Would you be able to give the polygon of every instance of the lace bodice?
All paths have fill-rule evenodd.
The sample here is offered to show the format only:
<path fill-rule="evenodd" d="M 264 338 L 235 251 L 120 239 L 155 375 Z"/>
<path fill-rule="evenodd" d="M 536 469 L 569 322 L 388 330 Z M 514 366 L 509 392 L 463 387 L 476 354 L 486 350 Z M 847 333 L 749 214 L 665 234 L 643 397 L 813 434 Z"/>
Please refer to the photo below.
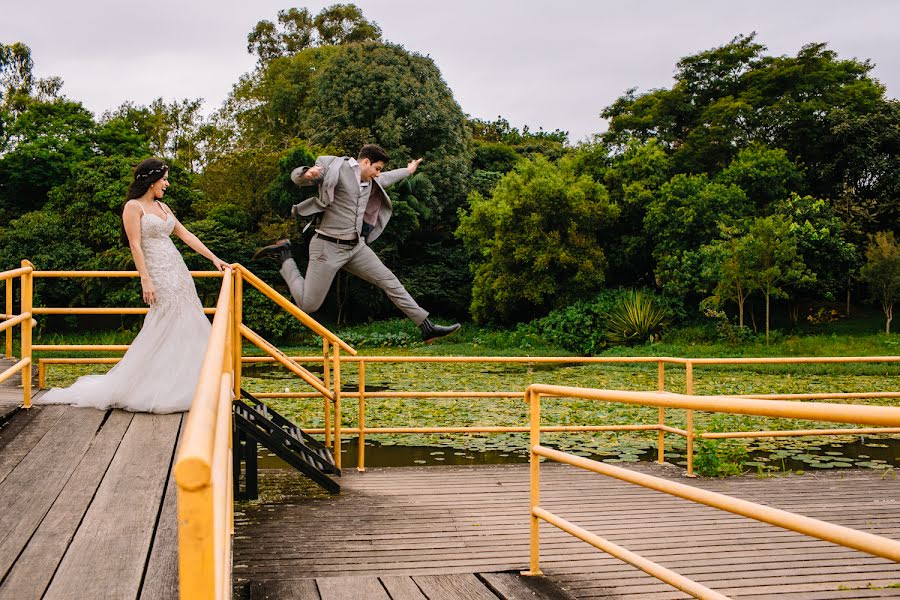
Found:
<path fill-rule="evenodd" d="M 175 219 L 167 212 L 165 220 L 154 214 L 147 213 L 141 217 L 141 246 L 148 271 L 156 293 L 156 301 L 150 309 L 168 312 L 174 310 L 193 309 L 200 305 L 195 285 L 180 253 L 172 241 L 171 236 L 175 226 Z"/>

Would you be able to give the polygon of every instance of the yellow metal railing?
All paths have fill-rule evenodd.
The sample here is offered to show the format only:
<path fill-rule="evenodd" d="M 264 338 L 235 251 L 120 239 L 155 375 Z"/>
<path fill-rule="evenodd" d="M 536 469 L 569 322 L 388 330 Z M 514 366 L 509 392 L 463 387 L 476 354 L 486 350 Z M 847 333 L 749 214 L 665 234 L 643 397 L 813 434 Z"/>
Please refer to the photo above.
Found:
<path fill-rule="evenodd" d="M 300 367 L 300 363 L 323 363 L 324 376 L 317 384 L 309 383 L 317 390 L 310 392 L 256 392 L 258 398 L 325 398 L 325 427 L 305 429 L 311 434 L 323 434 L 338 456 L 342 435 L 359 435 L 357 470 L 365 471 L 365 435 L 420 433 L 435 434 L 529 432 L 528 426 L 386 427 L 366 425 L 369 400 L 396 398 L 420 399 L 431 398 L 484 400 L 522 397 L 522 390 L 496 391 L 440 391 L 373 392 L 366 389 L 366 364 L 436 363 L 441 364 L 544 364 L 553 363 L 584 364 L 657 364 L 657 391 L 667 392 L 665 364 L 683 366 L 685 374 L 683 388 L 686 394 L 693 394 L 695 385 L 694 365 L 714 365 L 892 363 L 900 365 L 900 356 L 848 357 L 728 358 L 690 359 L 671 357 L 484 357 L 400 356 L 335 356 L 336 362 L 357 364 L 358 392 L 338 390 L 341 397 L 358 399 L 359 421 L 357 427 L 335 427 L 341 420 L 334 398 L 324 395 L 319 386 L 330 389 L 329 377 L 332 358 L 328 356 L 329 340 L 325 339 L 323 356 L 286 356 L 243 325 L 246 338 L 267 352 L 268 356 L 242 356 L 243 364 L 280 363 L 303 379 L 316 376 Z M 900 428 L 857 428 L 716 432 L 696 432 L 692 410 L 686 410 L 684 429 L 666 425 L 666 408 L 659 407 L 656 423 L 600 426 L 566 425 L 543 426 L 543 432 L 657 431 L 657 462 L 664 463 L 666 452 L 665 433 L 686 437 L 686 468 L 688 476 L 693 475 L 694 439 L 705 439 L 887 434 L 900 433 Z M 727 397 L 773 400 L 804 400 L 841 399 L 854 400 L 900 398 L 900 390 L 890 392 L 770 394 L 732 395 Z M 45 364 L 114 363 L 118 358 L 41 358 L 38 362 L 39 385 L 44 386 Z M 331 408 L 336 408 L 333 420 Z"/>
<path fill-rule="evenodd" d="M 5 311 L 0 319 L 0 332 L 5 332 L 5 355 L 11 358 L 13 354 L 13 329 L 16 325 L 20 325 L 20 359 L 12 366 L 0 373 L 0 382 L 7 380 L 17 373 L 21 374 L 23 393 L 23 407 L 28 409 L 31 405 L 32 352 L 32 330 L 34 325 L 32 304 L 33 300 L 33 279 L 34 267 L 29 261 L 23 260 L 20 268 L 7 271 L 0 273 L 0 280 L 4 281 L 6 306 Z M 13 282 L 17 277 L 20 281 L 20 310 L 17 315 L 14 310 L 13 295 Z"/>
<path fill-rule="evenodd" d="M 345 435 L 359 435 L 357 469 L 365 471 L 365 435 L 416 433 L 446 434 L 528 432 L 528 426 L 408 427 L 380 427 L 368 425 L 366 412 L 369 401 L 390 398 L 454 398 L 483 399 L 520 397 L 522 390 L 482 392 L 464 391 L 371 392 L 366 390 L 366 363 L 445 363 L 494 364 L 498 363 L 657 364 L 657 391 L 667 391 L 666 364 L 684 369 L 683 392 L 689 395 L 694 394 L 695 381 L 694 368 L 711 365 L 879 363 L 900 363 L 899 356 L 856 357 L 724 358 L 630 357 L 420 357 L 396 356 L 370 357 L 356 356 L 356 351 L 252 273 L 239 265 L 234 265 L 235 307 L 240 315 L 244 281 L 270 299 L 323 339 L 322 356 L 287 356 L 239 321 L 235 322 L 234 339 L 245 338 L 265 352 L 267 356 L 245 357 L 239 344 L 234 347 L 235 374 L 233 391 L 239 392 L 243 363 L 278 362 L 312 387 L 311 392 L 264 392 L 255 394 L 261 398 L 321 398 L 324 403 L 324 427 L 308 429 L 310 433 L 323 434 L 327 445 L 331 445 L 339 467 L 341 443 Z M 858 428 L 717 432 L 696 432 L 693 411 L 688 409 L 684 416 L 684 429 L 666 424 L 666 409 L 659 407 L 656 423 L 608 426 L 545 426 L 544 432 L 629 431 L 657 431 L 657 462 L 665 462 L 666 433 L 686 438 L 685 451 L 688 475 L 693 475 L 694 443 L 696 439 L 712 439 L 824 435 L 848 435 L 900 433 L 900 428 Z M 781 400 L 899 398 L 900 392 L 869 392 L 864 393 L 768 394 L 737 395 L 732 397 Z M 147 308 L 68 308 L 34 307 L 33 314 L 142 314 Z M 39 388 L 45 387 L 47 364 L 107 364 L 118 362 L 118 358 L 42 358 L 37 359 Z M 115 271 L 79 272 L 75 271 L 35 271 L 32 277 L 137 277 L 137 272 Z M 129 345 L 48 345 L 32 345 L 32 351 L 126 351 Z M 359 385 L 356 393 L 341 390 L 342 364 L 356 363 Z M 343 427 L 342 398 L 357 398 L 359 421 L 356 427 Z M 302 365 L 310 362 L 323 364 L 323 374 L 320 379 Z M 216 272 L 194 272 L 197 277 L 221 276 Z"/>
<path fill-rule="evenodd" d="M 238 341 L 234 335 L 234 280 L 231 272 L 226 272 L 223 279 L 210 334 L 191 408 L 188 414 L 174 467 L 174 474 L 178 490 L 179 592 L 182 599 L 223 599 L 231 597 L 231 538 L 233 531 L 231 414 L 234 379 L 234 360 L 233 345 Z"/>
<path fill-rule="evenodd" d="M 900 408 L 819 403 L 800 403 L 776 400 L 761 400 L 726 397 L 715 398 L 655 392 L 632 392 L 534 384 L 527 387 L 524 397 L 530 412 L 530 563 L 525 575 L 540 575 L 540 520 L 544 521 L 600 549 L 697 598 L 721 600 L 727 597 L 574 524 L 540 507 L 540 461 L 542 457 L 655 490 L 868 553 L 900 562 L 900 541 L 860 531 L 676 482 L 558 451 L 541 445 L 540 404 L 542 397 L 563 397 L 647 406 L 785 418 L 790 418 L 891 427 L 900 427 Z"/>
<path fill-rule="evenodd" d="M 494 357 L 384 356 L 376 357 L 356 356 L 343 358 L 344 363 L 358 363 L 358 392 L 343 391 L 342 396 L 359 400 L 359 426 L 342 428 L 342 433 L 359 435 L 357 469 L 365 471 L 365 435 L 370 434 L 400 434 L 423 433 L 438 434 L 461 433 L 492 433 L 529 432 L 529 426 L 396 427 L 374 427 L 366 425 L 367 400 L 393 398 L 451 398 L 484 399 L 521 397 L 523 391 L 441 391 L 372 392 L 366 391 L 366 363 L 438 363 L 449 364 L 536 363 L 611 364 L 636 363 L 657 363 L 657 391 L 666 392 L 665 364 L 682 365 L 685 370 L 684 391 L 691 396 L 694 390 L 694 365 L 812 364 L 859 363 L 900 363 L 900 356 L 852 357 L 728 358 L 692 359 L 669 357 Z M 666 410 L 660 406 L 656 424 L 609 425 L 605 426 L 565 425 L 542 426 L 543 432 L 657 431 L 657 462 L 665 461 L 665 433 L 686 437 L 687 475 L 693 476 L 694 439 L 706 439 L 841 435 L 886 434 L 900 433 L 900 428 L 856 428 L 729 432 L 695 432 L 693 410 L 687 410 L 685 416 L 686 424 L 684 430 L 666 425 Z M 727 397 L 779 400 L 900 398 L 900 391 L 892 392 L 739 395 Z M 320 394 L 297 392 L 260 392 L 255 394 L 258 398 L 314 398 Z M 333 431 L 327 420 L 324 428 L 307 428 L 308 433 L 327 435 Z M 266 363 L 274 361 L 268 357 L 243 357 L 244 363 Z M 288 357 L 295 362 L 317 362 L 323 359 L 315 356 Z M 725 396 L 705 396 L 711 398 Z"/>

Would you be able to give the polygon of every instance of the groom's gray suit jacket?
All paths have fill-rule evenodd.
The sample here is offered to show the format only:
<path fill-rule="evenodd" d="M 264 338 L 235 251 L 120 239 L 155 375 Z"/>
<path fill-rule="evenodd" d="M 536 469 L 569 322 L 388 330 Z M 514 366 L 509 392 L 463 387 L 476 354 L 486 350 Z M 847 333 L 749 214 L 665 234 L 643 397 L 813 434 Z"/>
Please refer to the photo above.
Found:
<path fill-rule="evenodd" d="M 291 207 L 293 215 L 306 217 L 323 212 L 334 205 L 334 210 L 349 210 L 350 206 L 356 207 L 358 196 L 353 196 L 359 188 L 359 183 L 353 170 L 348 163 L 350 157 L 320 156 L 314 163 L 324 171 L 319 178 L 309 181 L 302 177 L 310 167 L 306 166 L 299 167 L 292 172 L 291 179 L 299 186 L 319 185 L 319 194 Z M 388 187 L 408 176 L 406 167 L 385 172 L 372 180 L 366 206 L 378 206 L 375 222 L 371 223 L 372 228 L 366 237 L 367 241 L 371 243 L 380 236 L 392 216 L 392 203 L 384 188 Z M 362 212 L 357 220 L 354 215 L 356 234 L 360 233 Z M 335 194 L 339 181 L 345 197 L 336 199 Z M 323 218 L 322 228 L 327 227 L 328 218 Z M 351 215 L 344 215 L 342 222 L 349 221 Z M 336 234 L 349 233 L 349 231 L 335 232 Z"/>

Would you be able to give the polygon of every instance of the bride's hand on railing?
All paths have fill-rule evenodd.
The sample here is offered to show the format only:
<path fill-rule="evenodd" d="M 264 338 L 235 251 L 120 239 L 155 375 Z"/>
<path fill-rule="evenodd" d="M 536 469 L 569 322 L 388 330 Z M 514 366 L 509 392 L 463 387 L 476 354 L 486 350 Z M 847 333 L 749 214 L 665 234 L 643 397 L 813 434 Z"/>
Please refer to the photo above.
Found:
<path fill-rule="evenodd" d="M 224 273 L 226 270 L 231 269 L 231 266 L 217 257 L 213 257 L 212 261 L 216 269 Z"/>

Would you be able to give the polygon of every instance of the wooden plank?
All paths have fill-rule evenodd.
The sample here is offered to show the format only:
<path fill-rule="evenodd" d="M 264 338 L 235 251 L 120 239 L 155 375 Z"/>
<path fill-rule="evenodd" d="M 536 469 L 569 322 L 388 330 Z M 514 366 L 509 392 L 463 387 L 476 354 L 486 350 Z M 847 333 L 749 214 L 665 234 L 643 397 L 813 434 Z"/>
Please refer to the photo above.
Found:
<path fill-rule="evenodd" d="M 4 509 L 0 516 L 0 574 L 5 576 L 52 505 L 87 451 L 104 416 L 104 411 L 69 408 L 62 419 L 45 435 L 40 440 L 0 485 L 0 504 Z"/>
<path fill-rule="evenodd" d="M 379 578 L 392 600 L 428 600 L 410 576 L 383 576 Z"/>
<path fill-rule="evenodd" d="M 381 583 L 376 577 L 351 577 L 343 576 L 337 577 L 316 578 L 316 583 L 322 600 L 356 600 L 360 599 L 373 600 L 391 600 Z"/>
<path fill-rule="evenodd" d="M 28 410 L 19 411 L 0 431 L 0 484 L 7 476 L 43 437 L 58 419 L 68 410 L 68 406 L 53 405 L 44 407 L 35 407 Z"/>
<path fill-rule="evenodd" d="M 254 581 L 250 587 L 250 600 L 321 600 L 316 583 L 314 579 L 302 579 L 298 580 L 288 580 Z"/>
<path fill-rule="evenodd" d="M 45 590 L 76 531 L 119 444 L 132 418 L 132 414 L 121 411 L 113 411 L 100 430 L 65 486 L 42 521 L 0 588 L 0 600 L 18 600 L 24 598 L 40 598 Z"/>
<path fill-rule="evenodd" d="M 414 576 L 413 579 L 429 600 L 497 600 L 496 596 L 472 573 L 464 573 L 460 574 L 434 575 Z"/>
<path fill-rule="evenodd" d="M 497 466 L 371 469 L 363 475 L 348 471 L 342 479 L 342 496 L 332 498 L 292 497 L 287 501 L 249 505 L 236 517 L 235 576 L 240 579 L 304 576 L 363 575 L 393 577 L 523 570 L 528 564 L 528 474 L 526 465 Z M 792 579 L 797 586 L 786 594 L 830 591 L 842 586 L 863 587 L 867 582 L 900 581 L 900 565 L 805 536 L 568 467 L 542 465 L 542 503 L 572 521 L 682 573 L 719 585 L 731 585 L 736 597 Z M 875 471 L 858 471 L 773 478 L 744 477 L 733 480 L 686 480 L 682 470 L 639 464 L 636 470 L 900 539 L 900 481 L 884 479 Z M 544 523 L 541 528 L 542 570 L 578 598 L 683 598 L 684 594 Z M 340 535 L 322 537 L 321 522 L 340 523 Z"/>
<path fill-rule="evenodd" d="M 181 414 L 163 415 L 136 413 L 85 517 L 45 595 L 45 600 L 69 599 L 76 589 L 81 597 L 133 598 L 137 597 L 158 515 L 177 436 Z"/>
<path fill-rule="evenodd" d="M 151 552 L 141 590 L 140 600 L 166 600 L 179 597 L 178 548 L 177 487 L 173 474 L 174 460 L 178 449 L 177 444 L 169 469 L 163 504 L 152 542 Z M 183 413 L 179 423 L 179 433 L 184 423 Z"/>
<path fill-rule="evenodd" d="M 575 600 L 575 597 L 565 591 L 545 577 L 524 577 L 515 573 L 485 573 L 479 574 L 479 578 L 483 580 L 488 586 L 493 591 L 503 600 Z"/>

